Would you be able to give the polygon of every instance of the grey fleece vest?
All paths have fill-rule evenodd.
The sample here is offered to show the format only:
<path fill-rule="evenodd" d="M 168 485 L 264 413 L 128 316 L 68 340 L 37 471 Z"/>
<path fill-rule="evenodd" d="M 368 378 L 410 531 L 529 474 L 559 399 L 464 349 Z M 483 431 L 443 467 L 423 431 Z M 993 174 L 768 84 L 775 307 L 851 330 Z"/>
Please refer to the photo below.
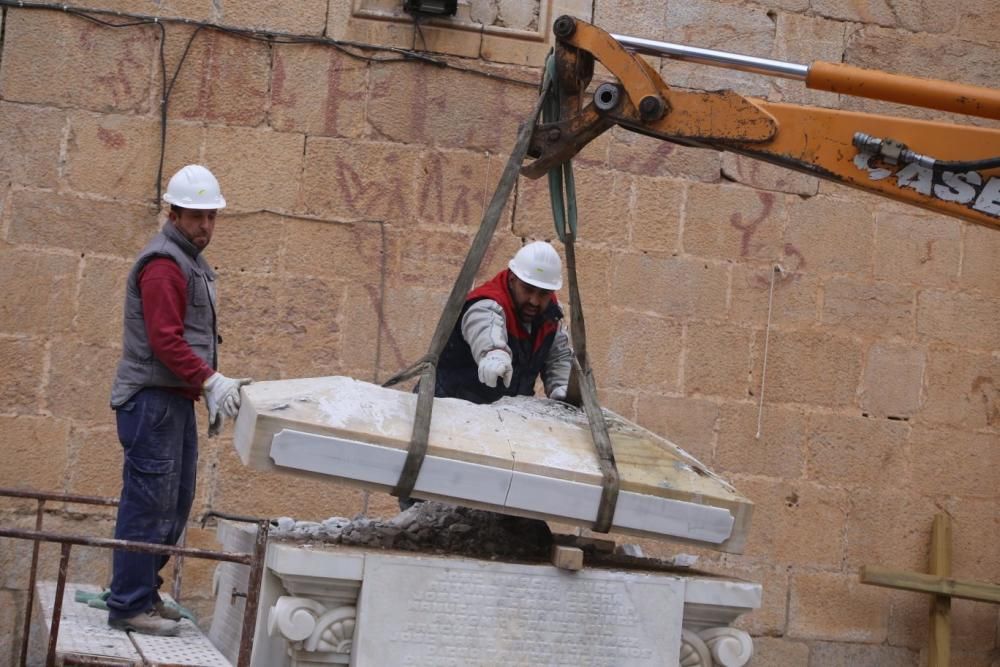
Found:
<path fill-rule="evenodd" d="M 174 374 L 153 355 L 148 340 L 143 315 L 143 304 L 138 282 L 140 272 L 148 262 L 157 257 L 166 257 L 175 260 L 187 280 L 187 304 L 184 316 L 184 337 L 195 353 L 214 369 L 217 368 L 217 333 L 215 307 L 215 274 L 198 250 L 171 222 L 167 222 L 159 234 L 151 240 L 139 255 L 127 278 L 124 310 L 123 351 L 111 392 L 111 407 L 118 408 L 144 387 L 182 387 L 188 384 Z"/>

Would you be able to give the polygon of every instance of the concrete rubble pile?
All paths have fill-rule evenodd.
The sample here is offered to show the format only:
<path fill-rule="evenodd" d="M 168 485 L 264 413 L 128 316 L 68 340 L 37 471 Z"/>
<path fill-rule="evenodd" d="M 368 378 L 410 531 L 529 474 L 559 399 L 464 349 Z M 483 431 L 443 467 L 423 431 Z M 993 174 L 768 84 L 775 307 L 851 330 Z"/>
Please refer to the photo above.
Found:
<path fill-rule="evenodd" d="M 288 517 L 279 518 L 271 530 L 271 539 L 376 548 L 440 554 L 451 554 L 479 558 L 536 561 L 546 561 L 553 539 L 545 522 L 429 501 L 416 504 L 392 518 L 383 520 L 359 516 L 352 519 L 332 517 L 321 522 L 295 521 Z"/>

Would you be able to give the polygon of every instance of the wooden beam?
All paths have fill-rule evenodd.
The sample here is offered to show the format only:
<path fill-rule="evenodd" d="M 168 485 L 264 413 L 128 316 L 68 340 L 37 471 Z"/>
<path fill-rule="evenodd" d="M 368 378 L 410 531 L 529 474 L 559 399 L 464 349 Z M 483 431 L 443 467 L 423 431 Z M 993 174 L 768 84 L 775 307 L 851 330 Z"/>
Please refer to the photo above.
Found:
<path fill-rule="evenodd" d="M 875 566 L 862 566 L 860 576 L 862 583 L 891 588 L 921 592 L 996 604 L 1000 604 L 1000 586 L 952 579 L 926 574 L 899 571 Z"/>
<path fill-rule="evenodd" d="M 928 647 L 928 667 L 948 667 L 950 663 L 950 618 L 951 598 L 944 595 L 936 595 L 932 598 L 930 611 L 931 629 Z M 935 516 L 932 529 L 932 538 L 929 567 L 931 575 L 944 579 L 951 575 L 951 524 L 947 514 L 940 513 Z"/>

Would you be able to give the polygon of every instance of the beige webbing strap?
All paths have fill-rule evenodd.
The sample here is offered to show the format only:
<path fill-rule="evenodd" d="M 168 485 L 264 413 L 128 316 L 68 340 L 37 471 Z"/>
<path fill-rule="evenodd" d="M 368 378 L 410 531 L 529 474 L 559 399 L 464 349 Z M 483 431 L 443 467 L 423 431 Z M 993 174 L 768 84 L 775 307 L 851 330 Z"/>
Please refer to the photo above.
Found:
<path fill-rule="evenodd" d="M 517 142 L 508 160 L 501 178 L 495 191 L 441 315 L 427 353 L 420 361 L 390 378 L 383 386 L 391 386 L 421 373 L 414 424 L 406 460 L 392 495 L 402 498 L 409 497 L 414 487 L 427 450 L 435 387 L 437 363 L 458 318 L 486 250 L 495 233 L 496 226 L 519 174 L 520 167 L 527 153 L 532 133 L 545 99 L 546 89 L 543 89 L 530 117 L 520 126 Z"/>

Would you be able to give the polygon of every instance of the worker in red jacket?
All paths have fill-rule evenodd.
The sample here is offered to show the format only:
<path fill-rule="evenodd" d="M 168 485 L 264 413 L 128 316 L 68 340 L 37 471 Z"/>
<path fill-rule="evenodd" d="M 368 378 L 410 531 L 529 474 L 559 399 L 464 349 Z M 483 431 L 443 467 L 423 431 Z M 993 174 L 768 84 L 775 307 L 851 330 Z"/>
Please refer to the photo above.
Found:
<path fill-rule="evenodd" d="M 215 176 L 203 166 L 188 165 L 172 176 L 163 199 L 170 205 L 169 220 L 140 253 L 127 278 L 124 311 L 123 347 L 111 393 L 111 407 L 115 410 L 118 435 L 124 450 L 123 479 L 115 531 L 116 539 L 174 545 L 178 541 L 186 525 L 195 494 L 198 443 L 194 404 L 203 395 L 207 405 L 210 437 L 221 430 L 224 417 L 235 418 L 240 405 L 240 387 L 250 380 L 229 378 L 218 372 L 218 342 L 215 273 L 201 254 L 212 238 L 217 212 L 226 205 Z M 176 609 L 164 605 L 157 591 L 162 582 L 159 573 L 169 557 L 131 551 L 115 551 L 110 595 L 107 601 L 110 627 L 157 635 L 177 635 L 180 615 Z"/>
<path fill-rule="evenodd" d="M 562 285 L 561 261 L 555 249 L 548 242 L 536 241 L 523 246 L 509 262 L 508 268 L 468 294 L 461 316 L 442 354 L 437 368 L 435 395 L 441 397 L 455 397 L 481 404 L 494 402 L 503 396 L 534 395 L 536 381 L 541 376 L 546 395 L 559 400 L 565 399 L 570 373 L 572 353 L 567 334 L 561 324 L 562 314 L 555 293 Z"/>
<path fill-rule="evenodd" d="M 481 404 L 493 403 L 504 396 L 534 396 L 536 383 L 540 375 L 547 397 L 558 400 L 566 398 L 573 354 L 567 334 L 561 324 L 563 315 L 555 294 L 562 284 L 561 261 L 557 251 L 547 242 L 538 241 L 524 245 L 510 261 L 507 268 L 468 294 L 460 317 L 439 359 L 436 373 L 435 396 L 458 398 Z M 399 497 L 399 508 L 404 511 L 418 501 L 410 497 Z"/>

